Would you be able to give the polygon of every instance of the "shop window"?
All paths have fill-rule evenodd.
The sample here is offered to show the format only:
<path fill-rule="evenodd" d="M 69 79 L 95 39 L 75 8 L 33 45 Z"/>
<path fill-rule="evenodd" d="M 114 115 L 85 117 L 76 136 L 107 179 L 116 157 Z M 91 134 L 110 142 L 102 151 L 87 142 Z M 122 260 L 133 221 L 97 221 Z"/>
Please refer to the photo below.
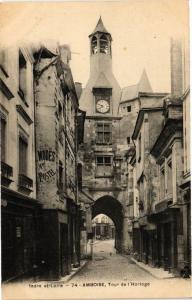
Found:
<path fill-rule="evenodd" d="M 109 123 L 97 123 L 96 132 L 96 143 L 99 144 L 111 144 L 112 142 L 112 135 L 111 124 Z"/>
<path fill-rule="evenodd" d="M 19 174 L 26 175 L 27 175 L 27 160 L 28 148 L 28 144 L 27 139 L 22 136 L 20 136 L 19 139 Z"/>

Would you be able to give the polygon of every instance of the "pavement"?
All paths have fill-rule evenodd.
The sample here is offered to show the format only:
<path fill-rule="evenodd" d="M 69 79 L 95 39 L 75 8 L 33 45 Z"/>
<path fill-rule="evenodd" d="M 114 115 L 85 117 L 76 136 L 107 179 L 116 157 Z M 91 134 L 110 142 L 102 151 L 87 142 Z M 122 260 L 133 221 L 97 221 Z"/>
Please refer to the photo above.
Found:
<path fill-rule="evenodd" d="M 166 271 L 162 268 L 158 268 L 152 267 L 148 265 L 141 262 L 139 262 L 133 258 L 131 258 L 131 262 L 132 261 L 138 266 L 142 269 L 144 270 L 153 276 L 158 279 L 165 279 L 174 278 L 177 276 L 172 273 L 168 273 L 170 272 Z"/>
<path fill-rule="evenodd" d="M 77 299 L 96 299 L 111 298 L 115 299 L 132 298 L 180 298 L 191 297 L 191 279 L 173 278 L 165 278 L 156 274 L 144 266 L 133 261 L 130 256 L 117 254 L 114 248 L 114 241 L 110 240 L 105 241 L 97 241 L 94 245 L 94 253 L 93 260 L 82 261 L 80 267 L 73 269 L 71 274 L 62 278 L 58 281 L 26 283 L 20 283 L 13 285 L 9 289 L 9 285 L 2 286 L 3 294 L 7 296 L 3 299 L 13 299 L 13 295 L 18 295 L 15 299 L 19 300 L 24 299 L 29 300 L 29 295 L 33 295 L 33 299 Z M 157 268 L 156 271 L 160 272 Z"/>
<path fill-rule="evenodd" d="M 114 247 L 114 240 L 104 240 L 106 241 L 101 241 L 94 243 L 94 251 L 93 260 L 88 262 L 85 267 L 74 276 L 72 282 L 88 281 L 92 280 L 96 281 L 100 281 L 101 279 L 117 281 L 121 280 L 125 281 L 134 280 L 154 280 L 155 278 L 144 270 L 139 267 L 133 262 L 129 256 L 123 256 L 117 253 Z"/>

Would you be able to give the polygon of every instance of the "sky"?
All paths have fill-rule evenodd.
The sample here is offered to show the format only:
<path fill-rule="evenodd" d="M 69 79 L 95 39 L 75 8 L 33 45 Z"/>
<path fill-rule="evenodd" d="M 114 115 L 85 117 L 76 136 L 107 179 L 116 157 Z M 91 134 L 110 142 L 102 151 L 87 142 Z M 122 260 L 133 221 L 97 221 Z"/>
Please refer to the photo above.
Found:
<path fill-rule="evenodd" d="M 10 46 L 21 41 L 30 42 L 53 40 L 57 40 L 62 44 L 69 44 L 72 52 L 72 59 L 70 63 L 72 69 L 74 80 L 80 82 L 85 86 L 89 76 L 89 40 L 88 35 L 94 30 L 100 15 L 106 28 L 111 34 L 113 39 L 112 46 L 113 72 L 121 87 L 135 84 L 138 82 L 144 68 L 145 68 L 149 78 L 152 87 L 155 92 L 170 92 L 170 36 L 183 35 L 187 36 L 188 30 L 188 14 L 187 1 L 183 0 L 125 0 L 123 1 L 72 2 L 42 3 L 5 3 L 0 5 L 0 39 L 3 44 Z"/>

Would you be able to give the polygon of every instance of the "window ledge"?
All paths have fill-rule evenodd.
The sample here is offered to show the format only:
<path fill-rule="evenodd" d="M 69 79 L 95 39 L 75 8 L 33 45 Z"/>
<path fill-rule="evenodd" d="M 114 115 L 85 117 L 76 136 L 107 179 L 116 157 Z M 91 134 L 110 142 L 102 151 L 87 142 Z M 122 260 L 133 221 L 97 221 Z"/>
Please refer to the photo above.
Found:
<path fill-rule="evenodd" d="M 10 100 L 13 98 L 14 98 L 14 96 L 10 90 L 7 86 L 3 81 L 3 80 L 0 79 L 0 89 L 7 99 Z"/>
<path fill-rule="evenodd" d="M 95 175 L 95 178 L 114 178 L 114 175 Z"/>
<path fill-rule="evenodd" d="M 33 186 L 33 180 L 25 175 L 23 174 L 19 174 L 19 183 L 18 181 L 19 188 L 23 189 L 27 191 L 32 192 L 32 189 L 31 189 Z"/>
<path fill-rule="evenodd" d="M 96 142 L 96 145 L 112 145 L 112 142 L 108 143 L 103 143 L 105 142 L 102 143 Z"/>
<path fill-rule="evenodd" d="M 20 88 L 18 91 L 18 94 L 23 102 L 28 108 L 29 106 L 29 105 L 25 99 L 25 97 L 23 92 Z"/>
<path fill-rule="evenodd" d="M 0 63 L 0 68 L 3 73 L 4 74 L 7 79 L 9 76 L 7 72 L 4 67 L 4 65 L 3 67 Z"/>
<path fill-rule="evenodd" d="M 29 125 L 31 125 L 33 122 L 27 113 L 21 105 L 16 105 L 16 109 L 18 112 L 23 118 L 27 123 Z"/>

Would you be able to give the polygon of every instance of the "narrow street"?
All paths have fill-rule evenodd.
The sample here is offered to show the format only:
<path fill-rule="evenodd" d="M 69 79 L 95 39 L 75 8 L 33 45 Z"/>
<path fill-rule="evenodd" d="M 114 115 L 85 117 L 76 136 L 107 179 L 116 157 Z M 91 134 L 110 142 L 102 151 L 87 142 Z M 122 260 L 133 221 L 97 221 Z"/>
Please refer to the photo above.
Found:
<path fill-rule="evenodd" d="M 96 241 L 94 245 L 94 259 L 91 261 L 83 268 L 68 282 L 67 286 L 86 287 L 95 286 L 100 288 L 96 290 L 98 296 L 102 294 L 104 290 L 107 296 L 106 287 L 111 288 L 107 290 L 111 297 L 110 291 L 113 291 L 113 295 L 118 297 L 123 296 L 129 297 L 128 296 L 130 292 L 133 297 L 141 297 L 141 293 L 147 297 L 151 297 L 151 296 L 159 298 L 169 295 L 182 295 L 185 293 L 190 296 L 191 292 L 191 285 L 190 280 L 180 278 L 158 279 L 153 276 L 146 271 L 142 269 L 133 262 L 131 260 L 129 256 L 121 255 L 117 253 L 113 246 L 115 242 L 112 240 L 107 240 L 103 241 Z M 175 291 L 175 289 L 178 285 L 179 289 Z M 80 290 L 86 293 L 85 290 Z M 159 288 L 161 285 L 163 289 Z"/>
<path fill-rule="evenodd" d="M 138 267 L 135 263 L 131 261 L 129 257 L 120 255 L 116 251 L 114 247 L 114 240 L 105 240 L 103 241 L 96 241 L 94 245 L 94 259 L 87 264 L 72 280 L 73 282 L 88 281 L 93 281 L 91 280 L 98 281 L 105 280 L 120 281 L 141 280 L 145 281 L 150 280 L 154 280 L 153 276 Z"/>

